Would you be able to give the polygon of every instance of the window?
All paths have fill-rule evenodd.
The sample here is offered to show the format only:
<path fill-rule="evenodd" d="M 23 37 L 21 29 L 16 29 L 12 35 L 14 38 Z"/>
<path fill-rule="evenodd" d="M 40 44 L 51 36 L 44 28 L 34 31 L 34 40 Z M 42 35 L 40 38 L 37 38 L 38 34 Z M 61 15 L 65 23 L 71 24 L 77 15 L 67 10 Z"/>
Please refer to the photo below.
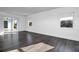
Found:
<path fill-rule="evenodd" d="M 17 29 L 17 20 L 14 20 L 13 23 L 13 28 L 16 29 Z"/>
<path fill-rule="evenodd" d="M 8 21 L 4 21 L 4 28 L 8 28 Z"/>
<path fill-rule="evenodd" d="M 69 17 L 65 17 L 60 19 L 61 23 L 61 27 L 63 27 L 72 28 L 73 26 L 73 16 Z"/>

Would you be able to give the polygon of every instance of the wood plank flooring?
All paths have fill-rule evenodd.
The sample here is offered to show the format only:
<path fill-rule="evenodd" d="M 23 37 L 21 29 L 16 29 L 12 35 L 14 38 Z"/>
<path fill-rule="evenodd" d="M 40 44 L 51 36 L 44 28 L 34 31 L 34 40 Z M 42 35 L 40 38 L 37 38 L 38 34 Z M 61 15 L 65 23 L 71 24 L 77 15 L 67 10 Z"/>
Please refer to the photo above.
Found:
<path fill-rule="evenodd" d="M 77 41 L 75 41 L 67 39 L 55 37 L 53 36 L 45 35 L 37 33 L 30 32 L 24 31 L 20 31 L 22 32 L 18 32 L 11 34 L 5 34 L 2 36 L 0 36 L 0 51 L 2 52 L 3 50 L 3 52 L 12 50 L 17 49 L 21 50 L 20 49 L 20 48 L 30 46 L 31 45 L 41 43 L 39 42 L 44 43 L 50 45 L 54 47 L 56 47 L 47 51 L 48 52 L 79 52 L 79 42 Z"/>

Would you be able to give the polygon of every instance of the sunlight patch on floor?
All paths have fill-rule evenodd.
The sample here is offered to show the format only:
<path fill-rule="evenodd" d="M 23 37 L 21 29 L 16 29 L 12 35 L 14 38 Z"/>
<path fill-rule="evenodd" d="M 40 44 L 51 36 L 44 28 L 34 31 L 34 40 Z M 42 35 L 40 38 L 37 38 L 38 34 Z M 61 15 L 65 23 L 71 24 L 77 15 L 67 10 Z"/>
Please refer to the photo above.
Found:
<path fill-rule="evenodd" d="M 54 48 L 54 47 L 44 43 L 37 43 L 39 44 L 34 44 L 29 46 L 20 48 L 21 49 L 25 52 L 44 52 Z M 19 52 L 19 50 L 17 49 L 13 50 L 7 52 Z"/>

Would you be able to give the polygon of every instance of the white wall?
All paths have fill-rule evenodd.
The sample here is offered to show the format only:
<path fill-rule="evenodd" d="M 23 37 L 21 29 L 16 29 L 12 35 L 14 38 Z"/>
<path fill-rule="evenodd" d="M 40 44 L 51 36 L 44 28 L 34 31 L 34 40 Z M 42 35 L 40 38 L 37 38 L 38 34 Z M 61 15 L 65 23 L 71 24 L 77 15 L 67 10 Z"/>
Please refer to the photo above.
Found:
<path fill-rule="evenodd" d="M 43 34 L 54 36 L 58 37 L 65 38 L 73 40 L 79 41 L 79 11 L 78 13 L 79 9 L 79 8 L 69 8 L 65 7 L 67 8 L 60 8 L 48 11 L 37 13 L 39 14 L 35 14 L 28 17 L 26 23 L 28 23 L 28 21 L 32 21 L 33 22 L 33 26 L 29 27 L 27 25 L 27 29 L 25 30 L 29 31 Z M 73 27 L 74 28 L 61 28 L 60 25 L 60 19 L 61 17 L 72 16 L 73 14 L 74 13 Z"/>
<path fill-rule="evenodd" d="M 4 29 L 2 25 L 4 24 L 2 23 L 3 21 L 2 17 L 0 15 L 0 33 L 2 34 L 3 31 L 4 33 Z"/>
<path fill-rule="evenodd" d="M 18 31 L 26 31 L 26 19 L 23 17 L 18 17 L 17 20 L 18 18 L 17 24 L 18 22 Z"/>

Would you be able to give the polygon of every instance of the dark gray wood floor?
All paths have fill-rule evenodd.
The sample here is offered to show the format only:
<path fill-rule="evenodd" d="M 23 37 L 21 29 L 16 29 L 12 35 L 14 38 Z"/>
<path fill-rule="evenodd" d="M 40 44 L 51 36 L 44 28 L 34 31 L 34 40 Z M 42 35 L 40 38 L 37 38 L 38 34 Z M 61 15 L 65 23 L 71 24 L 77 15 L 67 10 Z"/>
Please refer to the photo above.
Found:
<path fill-rule="evenodd" d="M 41 42 L 48 44 L 55 47 L 55 48 L 48 51 L 46 52 L 79 52 L 79 42 L 77 41 L 75 41 L 67 39 L 55 37 L 47 35 L 40 34 L 31 32 L 23 31 L 19 32 L 13 33 L 12 34 L 8 33 L 10 34 L 5 34 L 2 36 L 0 36 L 0 51 L 2 52 L 3 51 L 7 51 L 15 49 L 19 49 L 19 48 L 27 46 Z M 38 48 L 38 47 L 37 46 L 37 48 Z"/>

